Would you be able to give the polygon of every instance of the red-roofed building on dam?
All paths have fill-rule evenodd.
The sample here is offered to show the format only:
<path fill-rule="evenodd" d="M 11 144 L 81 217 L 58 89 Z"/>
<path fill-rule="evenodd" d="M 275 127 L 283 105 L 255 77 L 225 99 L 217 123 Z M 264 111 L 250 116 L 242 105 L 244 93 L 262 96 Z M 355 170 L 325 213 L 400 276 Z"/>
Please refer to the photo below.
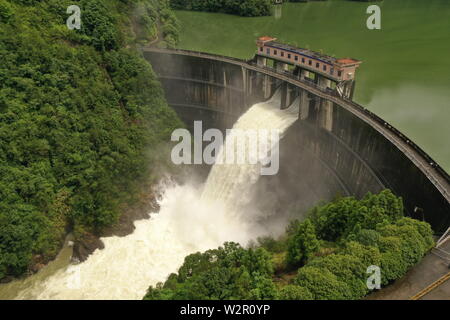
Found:
<path fill-rule="evenodd" d="M 259 65 L 267 66 L 267 59 L 274 60 L 274 66 L 279 70 L 288 70 L 288 65 L 292 65 L 297 68 L 297 72 L 303 78 L 313 80 L 320 85 L 331 88 L 333 83 L 335 83 L 338 91 L 342 96 L 351 98 L 353 91 L 356 70 L 362 62 L 362 61 L 351 58 L 337 58 L 307 49 L 295 47 L 290 45 L 277 42 L 275 37 L 264 36 L 257 39 L 257 60 Z"/>

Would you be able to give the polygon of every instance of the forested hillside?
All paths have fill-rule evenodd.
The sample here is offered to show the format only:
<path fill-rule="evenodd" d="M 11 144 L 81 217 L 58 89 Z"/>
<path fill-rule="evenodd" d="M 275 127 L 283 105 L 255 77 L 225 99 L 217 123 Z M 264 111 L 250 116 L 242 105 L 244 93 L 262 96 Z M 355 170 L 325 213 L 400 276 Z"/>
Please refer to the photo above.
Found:
<path fill-rule="evenodd" d="M 235 243 L 225 243 L 223 247 L 187 256 L 176 274 L 171 274 L 165 282 L 150 287 L 144 299 L 273 299 L 299 300 L 360 299 L 370 292 L 366 281 L 370 275 L 366 272 L 371 265 L 381 269 L 381 285 L 386 285 L 401 277 L 425 255 L 434 245 L 431 227 L 427 223 L 404 217 L 402 200 L 386 190 L 377 195 L 367 194 L 361 201 L 351 197 L 341 198 L 327 204 L 313 208 L 306 219 L 302 221 L 293 221 L 288 227 L 284 236 L 279 239 L 267 238 L 258 239 L 258 244 L 245 248 Z"/>
<path fill-rule="evenodd" d="M 150 156 L 160 142 L 168 139 L 172 130 L 180 125 L 178 118 L 165 102 L 162 90 L 150 66 L 134 48 L 136 44 L 173 45 L 177 42 L 177 24 L 166 0 L 0 0 L 0 277 L 23 275 L 35 261 L 45 262 L 56 255 L 68 230 L 73 230 L 78 238 L 87 233 L 97 233 L 117 220 L 120 214 L 119 206 L 132 198 L 138 186 L 151 170 Z M 76 4 L 81 8 L 81 30 L 70 30 L 66 25 L 68 6 Z"/>

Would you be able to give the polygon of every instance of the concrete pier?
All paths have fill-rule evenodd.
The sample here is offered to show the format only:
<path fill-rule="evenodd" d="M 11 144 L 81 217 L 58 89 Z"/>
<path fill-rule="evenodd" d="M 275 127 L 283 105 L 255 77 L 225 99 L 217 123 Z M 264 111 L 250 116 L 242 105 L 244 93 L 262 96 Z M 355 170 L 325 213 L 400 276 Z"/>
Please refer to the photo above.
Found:
<path fill-rule="evenodd" d="M 288 64 L 283 62 L 278 61 L 274 61 L 275 70 L 279 72 L 283 72 L 288 71 Z"/>
<path fill-rule="evenodd" d="M 310 101 L 308 97 L 308 92 L 305 90 L 300 90 L 300 95 L 299 118 L 302 120 L 308 119 L 309 115 Z"/>
<path fill-rule="evenodd" d="M 331 132 L 332 131 L 333 121 L 333 104 L 331 101 L 324 99 L 320 99 L 320 126 L 326 130 Z"/>
<path fill-rule="evenodd" d="M 261 67 L 265 67 L 267 64 L 267 58 L 260 56 L 258 56 L 256 57 L 257 61 L 257 65 Z"/>

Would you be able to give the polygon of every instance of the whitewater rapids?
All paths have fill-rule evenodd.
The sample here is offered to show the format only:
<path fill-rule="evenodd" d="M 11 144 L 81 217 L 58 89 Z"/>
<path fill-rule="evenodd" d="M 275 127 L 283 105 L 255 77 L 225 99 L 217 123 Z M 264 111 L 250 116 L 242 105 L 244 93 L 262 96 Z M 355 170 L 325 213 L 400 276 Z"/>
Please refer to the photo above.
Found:
<path fill-rule="evenodd" d="M 234 204 L 246 205 L 253 201 L 249 190 L 259 177 L 260 165 L 226 165 L 220 169 L 218 165 L 214 165 L 204 186 L 204 192 L 196 186 L 188 184 L 183 185 L 169 184 L 163 185 L 159 213 L 150 213 L 150 219 L 135 222 L 136 230 L 126 237 L 112 237 L 102 238 L 106 248 L 93 252 L 84 263 L 71 264 L 57 271 L 48 277 L 34 282 L 18 293 L 16 299 L 142 299 L 148 287 L 164 281 L 170 273 L 176 272 L 183 262 L 185 256 L 192 253 L 218 247 L 226 241 L 234 241 L 245 245 L 259 236 L 276 233 L 275 226 L 261 224 L 257 212 L 241 211 L 243 207 Z M 254 105 L 236 122 L 235 128 L 250 128 L 279 129 L 281 134 L 297 119 L 298 109 L 280 110 L 279 96 L 275 95 L 269 102 Z"/>

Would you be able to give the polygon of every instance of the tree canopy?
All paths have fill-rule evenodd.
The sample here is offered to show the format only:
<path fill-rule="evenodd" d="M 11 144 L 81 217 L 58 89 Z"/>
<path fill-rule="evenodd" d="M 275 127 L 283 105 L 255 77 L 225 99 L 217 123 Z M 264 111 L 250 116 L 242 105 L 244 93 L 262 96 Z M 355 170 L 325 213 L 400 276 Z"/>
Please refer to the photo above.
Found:
<path fill-rule="evenodd" d="M 168 140 L 173 129 L 180 126 L 179 120 L 165 101 L 162 89 L 151 67 L 133 47 L 138 40 L 132 21 L 135 16 L 146 17 L 149 25 L 173 25 L 167 1 L 80 0 L 75 2 L 82 10 L 81 30 L 69 30 L 66 25 L 67 7 L 75 1 L 62 0 L 22 1 L 0 0 L 0 127 L 0 279 L 8 275 L 20 275 L 28 270 L 34 256 L 39 256 L 47 261 L 57 254 L 67 230 L 72 229 L 80 237 L 85 232 L 97 232 L 118 220 L 121 205 L 131 198 L 139 183 L 148 175 L 152 165 L 148 157 L 160 142 Z M 150 42 L 157 35 L 146 34 Z M 133 15 L 137 7 L 146 9 Z M 168 42 L 174 41 L 177 36 L 170 36 Z"/>
<path fill-rule="evenodd" d="M 273 2 L 272 0 L 170 0 L 171 8 L 177 9 L 198 11 L 219 12 L 244 16 L 266 16 L 271 14 L 271 9 Z"/>

